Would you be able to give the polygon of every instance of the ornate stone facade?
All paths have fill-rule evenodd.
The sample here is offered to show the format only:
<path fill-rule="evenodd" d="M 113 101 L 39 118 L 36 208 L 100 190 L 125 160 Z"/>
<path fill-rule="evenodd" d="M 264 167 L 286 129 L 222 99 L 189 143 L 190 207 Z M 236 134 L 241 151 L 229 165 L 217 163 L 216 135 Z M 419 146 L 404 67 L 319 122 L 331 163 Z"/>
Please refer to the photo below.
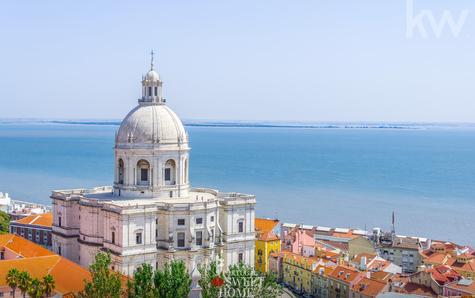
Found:
<path fill-rule="evenodd" d="M 108 251 L 112 252 L 114 269 L 130 276 L 141 263 L 148 263 L 155 267 L 160 266 L 170 259 L 183 259 L 192 273 L 197 274 L 196 266 L 219 258 L 224 267 L 240 262 L 254 266 L 254 239 L 255 196 L 236 193 L 222 193 L 214 189 L 191 188 L 189 178 L 189 147 L 187 134 L 180 119 L 166 104 L 162 94 L 162 83 L 158 74 L 153 69 L 153 58 L 151 68 L 142 81 L 142 97 L 138 100 L 139 104 L 124 119 L 116 135 L 115 154 L 115 180 L 113 186 L 100 187 L 92 189 L 80 189 L 53 191 L 53 251 L 85 267 L 89 265 L 98 251 Z"/>

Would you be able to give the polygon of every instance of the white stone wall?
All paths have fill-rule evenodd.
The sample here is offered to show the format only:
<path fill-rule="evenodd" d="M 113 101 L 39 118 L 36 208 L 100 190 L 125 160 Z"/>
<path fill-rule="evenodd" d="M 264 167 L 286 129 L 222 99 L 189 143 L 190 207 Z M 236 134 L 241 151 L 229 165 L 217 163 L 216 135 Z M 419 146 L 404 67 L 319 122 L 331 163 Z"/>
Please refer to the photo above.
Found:
<path fill-rule="evenodd" d="M 169 198 L 171 191 L 172 197 L 188 197 L 190 188 L 189 181 L 189 149 L 187 145 L 182 147 L 178 145 L 163 146 L 163 149 L 115 149 L 115 194 L 130 197 L 158 197 Z M 148 162 L 150 166 L 149 175 L 149 186 L 138 185 L 138 170 L 137 165 L 140 160 L 144 160 Z M 167 184 L 165 180 L 165 166 L 168 160 L 173 160 L 175 163 L 174 185 Z M 119 184 L 119 158 L 124 162 L 124 184 Z"/>

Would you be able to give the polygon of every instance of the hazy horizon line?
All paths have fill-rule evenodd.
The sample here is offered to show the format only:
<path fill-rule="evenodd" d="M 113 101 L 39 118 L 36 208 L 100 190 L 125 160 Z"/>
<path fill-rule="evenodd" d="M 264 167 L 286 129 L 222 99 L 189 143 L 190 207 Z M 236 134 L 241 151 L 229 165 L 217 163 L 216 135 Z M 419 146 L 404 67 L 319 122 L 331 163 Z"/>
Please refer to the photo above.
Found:
<path fill-rule="evenodd" d="M 301 124 L 387 124 L 410 125 L 435 125 L 439 124 L 450 125 L 475 125 L 475 122 L 451 121 L 426 121 L 386 120 L 274 120 L 258 119 L 254 120 L 244 119 L 217 119 L 195 118 L 183 118 L 182 122 L 197 122 L 220 123 L 245 123 L 249 124 L 256 123 L 270 123 Z M 43 117 L 0 117 L 0 123 L 9 121 L 12 122 L 25 122 L 29 121 L 46 122 L 70 122 L 74 124 L 74 122 L 85 122 L 84 124 L 91 122 L 121 122 L 124 118 L 65 118 Z"/>

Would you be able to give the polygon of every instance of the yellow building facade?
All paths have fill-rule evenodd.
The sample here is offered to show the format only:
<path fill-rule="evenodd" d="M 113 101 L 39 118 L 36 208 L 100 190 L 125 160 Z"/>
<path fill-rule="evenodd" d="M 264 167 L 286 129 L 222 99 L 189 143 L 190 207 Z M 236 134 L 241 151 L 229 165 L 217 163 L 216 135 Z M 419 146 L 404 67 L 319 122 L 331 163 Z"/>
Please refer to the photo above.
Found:
<path fill-rule="evenodd" d="M 266 274 L 269 270 L 269 257 L 271 253 L 277 252 L 281 252 L 281 241 L 277 233 L 277 229 L 279 221 L 276 219 L 271 219 L 255 218 L 255 226 L 257 237 L 255 243 L 255 269 Z"/>
<path fill-rule="evenodd" d="M 304 257 L 296 254 L 289 253 L 284 255 L 282 262 L 282 267 L 283 281 L 286 286 L 290 287 L 298 293 L 307 294 L 312 293 L 312 274 L 313 270 L 317 267 L 318 261 L 313 258 Z"/>
<path fill-rule="evenodd" d="M 255 269 L 258 271 L 267 273 L 269 270 L 269 257 L 271 253 L 276 252 L 280 252 L 281 246 L 281 242 L 279 238 L 275 235 L 263 235 L 256 240 L 255 245 Z"/>

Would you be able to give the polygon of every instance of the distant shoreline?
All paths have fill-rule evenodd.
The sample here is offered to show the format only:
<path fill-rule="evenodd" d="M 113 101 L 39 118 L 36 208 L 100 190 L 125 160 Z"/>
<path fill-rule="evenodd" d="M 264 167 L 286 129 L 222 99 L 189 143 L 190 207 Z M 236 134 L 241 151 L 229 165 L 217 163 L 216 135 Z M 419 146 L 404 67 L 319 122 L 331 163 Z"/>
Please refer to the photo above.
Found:
<path fill-rule="evenodd" d="M 269 122 L 265 121 L 261 122 L 231 121 L 184 121 L 184 125 L 190 127 L 245 128 L 278 128 L 301 129 L 396 129 L 411 130 L 437 128 L 470 128 L 475 129 L 475 123 L 383 123 L 385 122 L 377 123 L 371 122 L 365 123 L 363 122 L 359 123 L 343 122 L 313 123 Z M 53 124 L 76 125 L 118 126 L 122 123 L 118 120 L 103 121 L 105 120 L 54 120 L 4 119 L 0 119 L 0 124 Z"/>

